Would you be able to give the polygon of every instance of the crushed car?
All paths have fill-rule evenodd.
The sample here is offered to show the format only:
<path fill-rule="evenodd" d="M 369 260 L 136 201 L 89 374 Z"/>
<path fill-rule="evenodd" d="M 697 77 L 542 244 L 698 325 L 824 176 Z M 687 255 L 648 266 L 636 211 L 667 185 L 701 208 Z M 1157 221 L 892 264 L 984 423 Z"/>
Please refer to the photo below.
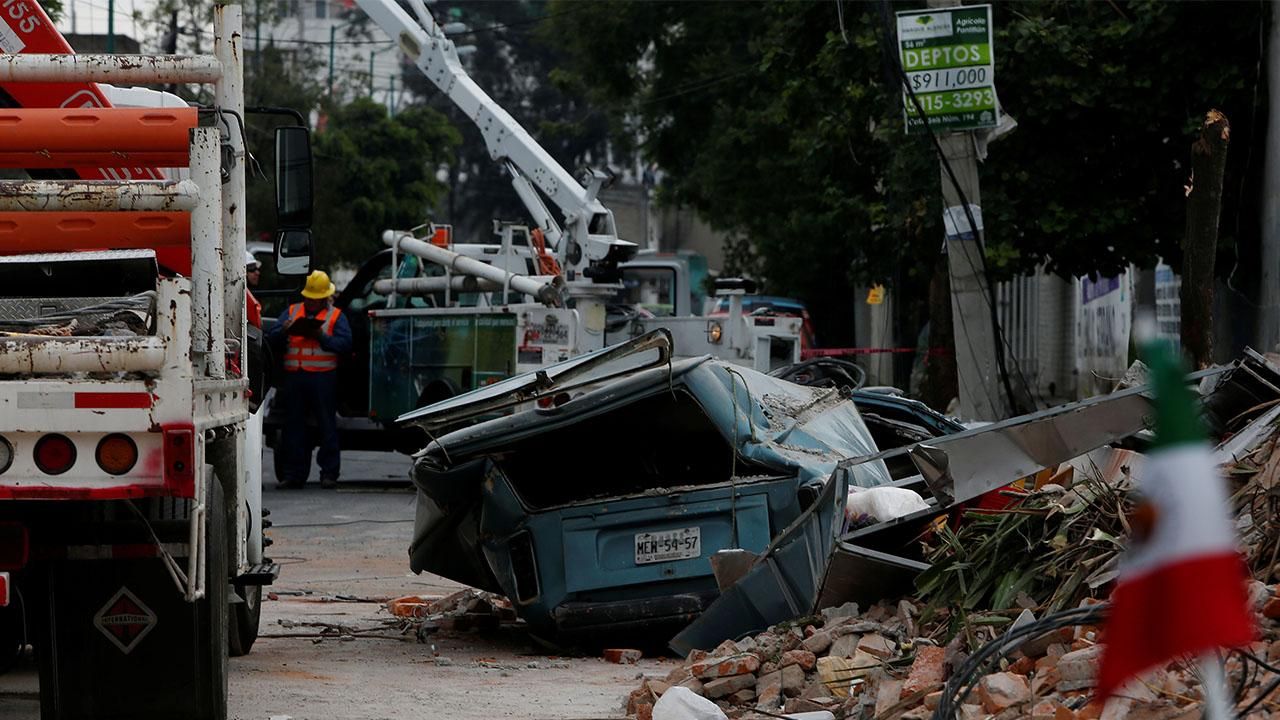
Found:
<path fill-rule="evenodd" d="M 406 414 L 401 421 L 418 425 L 436 438 L 414 458 L 411 475 L 418 491 L 417 517 L 410 552 L 411 567 L 509 596 L 520 616 L 539 634 L 562 639 L 586 638 L 599 631 L 675 632 L 702 613 L 720 594 L 711 558 L 719 553 L 761 554 L 787 532 L 840 533 L 844 524 L 844 499 L 850 487 L 873 488 L 894 482 L 889 468 L 878 459 L 835 473 L 842 460 L 874 456 L 880 451 L 848 388 L 805 386 L 707 357 L 672 361 L 671 336 L 661 329 L 612 347 L 504 381 Z M 872 396 L 863 401 L 885 404 L 887 396 Z"/>

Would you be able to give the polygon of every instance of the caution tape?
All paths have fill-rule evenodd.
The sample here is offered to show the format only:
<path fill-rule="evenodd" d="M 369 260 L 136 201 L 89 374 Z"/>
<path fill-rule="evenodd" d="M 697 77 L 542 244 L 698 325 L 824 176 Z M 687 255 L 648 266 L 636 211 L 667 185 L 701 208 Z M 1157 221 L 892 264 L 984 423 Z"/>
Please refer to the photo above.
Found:
<path fill-rule="evenodd" d="M 802 349 L 801 354 L 802 359 L 806 360 L 818 357 L 839 357 L 863 355 L 904 353 L 919 353 L 919 349 L 910 347 L 900 348 L 855 348 L 820 348 Z M 946 355 L 950 355 L 950 349 L 942 347 L 927 348 L 925 352 L 927 357 Z"/>

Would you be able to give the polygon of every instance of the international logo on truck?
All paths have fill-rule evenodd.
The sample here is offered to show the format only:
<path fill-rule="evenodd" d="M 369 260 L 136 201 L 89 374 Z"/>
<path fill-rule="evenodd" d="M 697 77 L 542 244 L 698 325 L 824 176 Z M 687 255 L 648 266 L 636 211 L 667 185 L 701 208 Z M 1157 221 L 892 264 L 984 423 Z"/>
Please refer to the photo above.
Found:
<path fill-rule="evenodd" d="M 103 634 L 125 654 L 129 654 L 154 627 L 157 621 L 157 616 L 129 590 L 122 586 L 94 617 L 94 624 Z"/>

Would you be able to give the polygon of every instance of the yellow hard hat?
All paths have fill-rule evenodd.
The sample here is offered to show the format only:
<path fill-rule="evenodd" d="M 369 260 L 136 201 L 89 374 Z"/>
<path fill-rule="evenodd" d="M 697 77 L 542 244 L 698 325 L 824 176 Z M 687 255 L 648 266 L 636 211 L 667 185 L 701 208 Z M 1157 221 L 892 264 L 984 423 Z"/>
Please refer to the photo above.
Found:
<path fill-rule="evenodd" d="M 335 293 L 336 289 L 335 285 L 330 281 L 328 274 L 323 271 L 317 270 L 310 273 L 308 277 L 304 289 L 300 292 L 304 298 L 313 299 L 324 299 L 330 297 Z"/>

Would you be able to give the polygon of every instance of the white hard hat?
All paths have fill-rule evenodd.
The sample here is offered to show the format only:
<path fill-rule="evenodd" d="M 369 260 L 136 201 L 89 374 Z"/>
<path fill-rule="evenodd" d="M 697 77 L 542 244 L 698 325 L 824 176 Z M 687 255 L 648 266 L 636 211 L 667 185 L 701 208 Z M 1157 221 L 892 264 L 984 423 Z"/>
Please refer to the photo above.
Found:
<path fill-rule="evenodd" d="M 245 255 L 246 268 L 253 268 L 260 267 L 261 263 L 252 253 L 246 250 Z"/>

